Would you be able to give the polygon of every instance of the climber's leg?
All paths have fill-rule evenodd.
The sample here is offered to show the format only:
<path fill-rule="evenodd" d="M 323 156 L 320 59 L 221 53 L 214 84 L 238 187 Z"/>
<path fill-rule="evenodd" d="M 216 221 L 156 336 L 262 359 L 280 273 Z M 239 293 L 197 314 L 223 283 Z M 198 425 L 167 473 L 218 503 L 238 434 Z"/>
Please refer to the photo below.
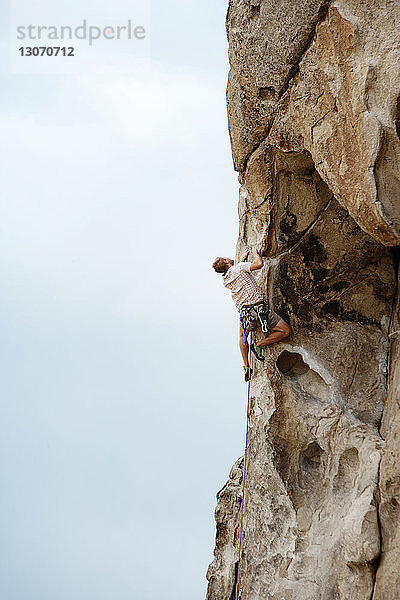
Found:
<path fill-rule="evenodd" d="M 253 371 L 249 365 L 249 349 L 248 345 L 247 340 L 245 340 L 243 329 L 243 325 L 241 323 L 240 328 L 240 338 L 239 340 L 240 348 L 243 360 L 244 376 L 244 381 L 249 382 L 252 376 Z"/>
<path fill-rule="evenodd" d="M 239 341 L 240 349 L 242 355 L 243 361 L 243 365 L 247 368 L 249 364 L 248 361 L 248 345 L 244 338 L 243 329 L 242 325 L 240 323 L 240 337 Z"/>
<path fill-rule="evenodd" d="M 259 346 L 264 347 L 272 344 L 282 340 L 288 337 L 291 333 L 291 329 L 289 325 L 282 319 L 280 319 L 275 326 L 271 329 L 271 333 L 267 337 L 257 343 Z"/>

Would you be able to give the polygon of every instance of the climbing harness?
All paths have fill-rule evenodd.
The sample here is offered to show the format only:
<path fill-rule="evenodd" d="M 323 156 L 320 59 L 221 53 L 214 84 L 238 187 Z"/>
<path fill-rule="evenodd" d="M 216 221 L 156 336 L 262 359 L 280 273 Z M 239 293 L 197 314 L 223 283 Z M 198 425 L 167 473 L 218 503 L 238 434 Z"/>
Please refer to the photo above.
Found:
<path fill-rule="evenodd" d="M 262 330 L 264 333 L 268 333 L 270 328 L 269 325 L 270 320 L 272 311 L 269 308 L 267 302 L 263 300 L 254 304 L 244 305 L 241 309 L 241 318 L 243 324 L 247 331 L 254 331 L 257 326 L 257 322 L 259 322 Z"/>
<path fill-rule="evenodd" d="M 249 379 L 248 384 L 247 402 L 246 421 L 246 425 L 245 448 L 243 470 L 242 498 L 240 522 L 239 551 L 238 556 L 237 569 L 236 584 L 234 600 L 240 600 L 241 593 L 240 586 L 240 573 L 241 551 L 242 543 L 243 525 L 243 521 L 245 498 L 245 487 L 246 481 L 247 461 L 248 440 L 249 422 L 250 394 L 251 379 Z M 249 350 L 249 365 L 251 368 L 251 353 Z M 250 331 L 249 339 L 250 345 L 252 342 L 252 334 Z"/>

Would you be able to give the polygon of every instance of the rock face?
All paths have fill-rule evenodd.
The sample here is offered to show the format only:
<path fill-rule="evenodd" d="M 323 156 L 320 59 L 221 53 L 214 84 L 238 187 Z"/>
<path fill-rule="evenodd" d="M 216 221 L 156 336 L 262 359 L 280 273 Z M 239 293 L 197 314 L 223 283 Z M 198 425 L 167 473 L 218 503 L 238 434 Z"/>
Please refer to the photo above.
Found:
<path fill-rule="evenodd" d="M 400 3 L 396 1 L 360 0 L 324 1 L 307 0 L 230 0 L 227 19 L 231 69 L 228 86 L 228 111 L 234 163 L 240 178 L 238 261 L 250 245 L 262 249 L 265 265 L 258 280 L 274 309 L 292 325 L 292 338 L 269 348 L 266 362 L 256 364 L 250 390 L 249 427 L 242 544 L 239 563 L 240 514 L 242 502 L 243 457 L 234 465 L 226 485 L 217 495 L 215 559 L 209 567 L 207 600 L 235 600 L 235 587 L 239 577 L 240 600 L 397 600 L 400 596 L 400 364 L 398 274 L 400 231 Z"/>

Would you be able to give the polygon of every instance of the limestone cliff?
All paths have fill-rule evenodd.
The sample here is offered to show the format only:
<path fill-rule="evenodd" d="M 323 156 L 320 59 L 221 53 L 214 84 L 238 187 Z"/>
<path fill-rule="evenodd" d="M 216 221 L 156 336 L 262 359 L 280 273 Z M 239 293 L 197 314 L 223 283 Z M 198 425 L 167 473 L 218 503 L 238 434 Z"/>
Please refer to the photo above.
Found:
<path fill-rule="evenodd" d="M 266 362 L 256 364 L 250 395 L 248 459 L 241 559 L 239 569 L 241 600 L 397 600 L 400 596 L 400 364 L 398 279 L 398 247 L 400 239 L 400 3 L 396 0 L 230 0 L 227 18 L 230 66 L 228 89 L 228 109 L 233 158 L 240 179 L 238 261 L 249 245 L 264 248 L 264 267 L 259 280 L 273 308 L 292 324 L 291 339 L 269 348 Z M 233 600 L 238 568 L 238 546 L 243 470 L 243 457 L 233 467 L 226 486 L 218 493 L 216 515 L 217 530 L 215 556 L 207 575 L 209 582 L 207 600 Z"/>

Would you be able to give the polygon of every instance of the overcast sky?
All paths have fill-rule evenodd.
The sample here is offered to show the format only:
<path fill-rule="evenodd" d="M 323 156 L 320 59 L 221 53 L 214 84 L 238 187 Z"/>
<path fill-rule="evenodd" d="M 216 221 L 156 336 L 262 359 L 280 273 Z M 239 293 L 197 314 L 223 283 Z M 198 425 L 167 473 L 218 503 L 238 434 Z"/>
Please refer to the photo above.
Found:
<path fill-rule="evenodd" d="M 224 484 L 231 466 L 242 452 L 246 395 L 237 343 L 237 314 L 219 278 L 209 268 L 216 254 L 233 255 L 237 232 L 237 180 L 231 161 L 225 102 L 227 67 L 225 25 L 226 2 L 211 0 L 152 0 L 149 32 L 150 44 L 140 61 L 121 50 L 97 48 L 90 70 L 81 66 L 76 73 L 40 74 L 16 73 L 12 58 L 18 47 L 10 32 L 8 3 L 2 6 L 1 113 L 1 203 L 0 226 L 1 315 L 0 516 L 0 597 L 9 600 L 203 600 L 206 588 L 205 573 L 213 551 L 215 494 Z M 72 5 L 74 17 L 96 19 L 117 7 L 131 18 L 134 1 L 87 0 Z M 47 3 L 52 17 L 65 14 L 66 0 Z M 111 70 L 101 73 L 105 61 Z"/>

